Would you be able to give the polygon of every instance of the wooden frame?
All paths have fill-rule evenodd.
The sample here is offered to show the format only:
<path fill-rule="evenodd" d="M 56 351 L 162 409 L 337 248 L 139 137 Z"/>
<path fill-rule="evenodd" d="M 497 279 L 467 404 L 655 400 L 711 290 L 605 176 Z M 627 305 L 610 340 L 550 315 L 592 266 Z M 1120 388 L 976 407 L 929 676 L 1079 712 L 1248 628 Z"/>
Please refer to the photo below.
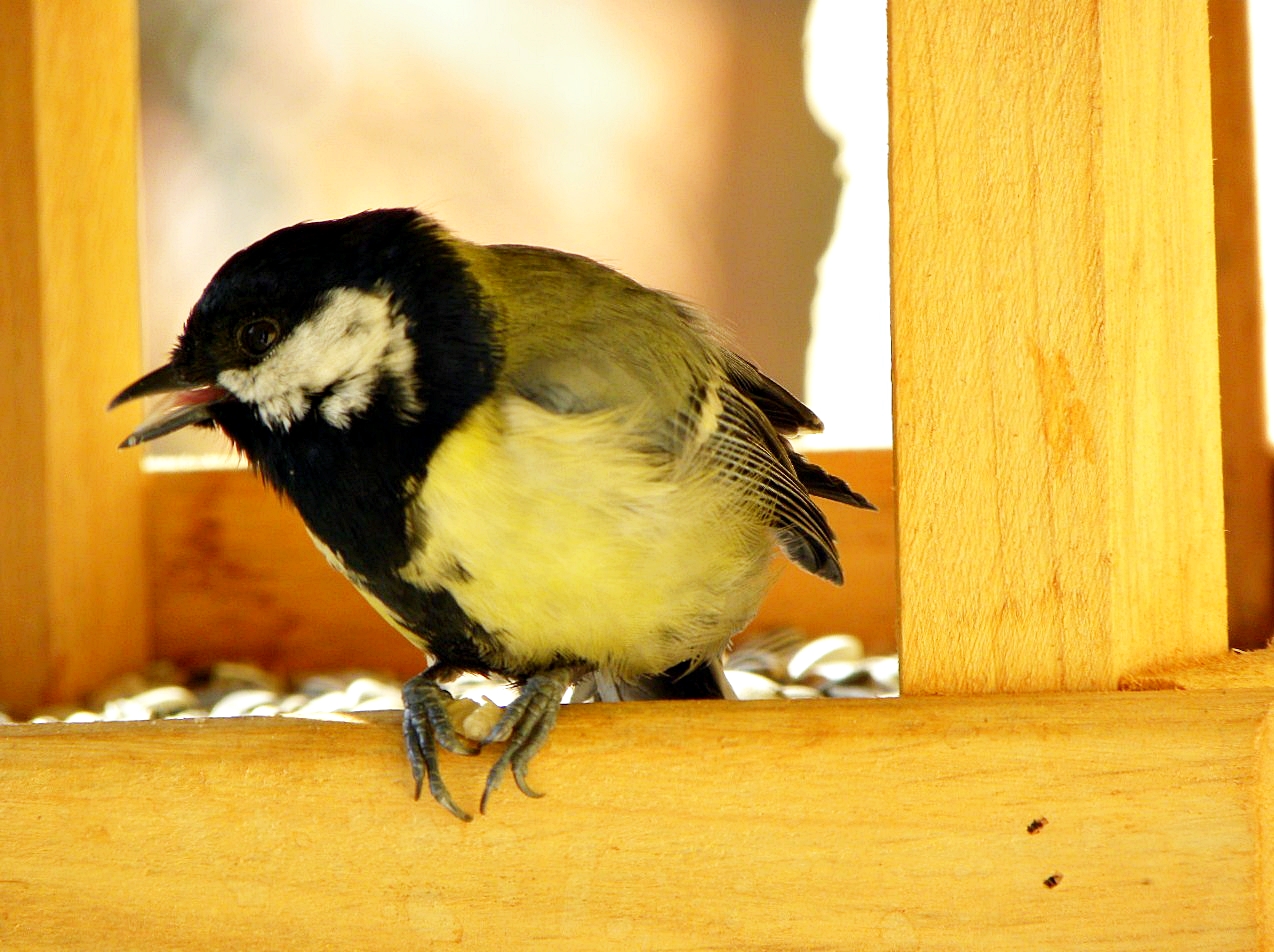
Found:
<path fill-rule="evenodd" d="M 419 672 L 422 655 L 394 632 L 317 553 L 295 514 L 247 471 L 150 474 L 144 483 L 149 513 L 147 527 L 154 585 L 152 592 L 156 655 L 193 666 L 231 657 L 247 657 L 281 670 L 297 671 L 352 666 L 382 669 L 405 678 Z M 892 454 L 885 451 L 821 454 L 820 460 L 853 480 L 855 486 L 882 506 L 879 515 L 829 506 L 826 511 L 842 541 L 847 585 L 837 589 L 794 568 L 785 568 L 752 628 L 759 631 L 796 623 L 814 634 L 843 630 L 849 618 L 871 651 L 893 650 L 896 607 L 892 473 Z"/>
<path fill-rule="evenodd" d="M 130 3 L 89 4 L 5 1 L 0 7 L 0 199 L 0 374 L 5 390 L 0 401 L 0 546 L 0 619 L 0 698 L 13 711 L 81 694 L 115 673 L 134 668 L 149 656 L 148 574 L 143 550 L 142 481 L 135 462 L 123 461 L 112 448 L 117 425 L 102 412 L 120 376 L 139 368 L 140 328 L 138 319 L 136 174 L 137 70 L 135 11 Z"/>
<path fill-rule="evenodd" d="M 8 844 L 0 860 L 0 934 L 7 948 L 255 948 L 269 935 L 306 946 L 403 948 L 699 949 L 1184 950 L 1249 952 L 1267 946 L 1269 786 L 1258 766 L 1270 756 L 1270 692 L 1140 693 L 799 703 L 592 705 L 565 709 L 551 746 L 531 769 L 542 800 L 501 789 L 486 814 L 468 825 L 410 796 L 396 718 L 384 714 L 357 724 L 267 720 L 38 727 L 0 731 L 8 794 L 0 803 Z M 443 767 L 461 804 L 473 806 L 494 752 L 473 759 L 444 755 Z M 13 791 L 38 791 L 38 806 Z"/>
<path fill-rule="evenodd" d="M 905 690 L 949 696 L 873 703 L 621 705 L 571 709 L 534 769 L 544 801 L 504 794 L 470 826 L 412 799 L 392 720 L 14 727 L 0 729 L 9 848 L 0 862 L 0 937 L 5 947 L 248 944 L 261 928 L 356 944 L 373 928 L 386 944 L 485 946 L 511 935 L 568 948 L 626 945 L 838 948 L 851 934 L 883 948 L 1270 948 L 1270 664 L 1264 652 L 1228 660 L 1225 525 L 1231 527 L 1229 635 L 1252 641 L 1269 627 L 1269 464 L 1253 392 L 1252 353 L 1216 354 L 1218 286 L 1223 340 L 1252 331 L 1251 236 L 1223 209 L 1214 273 L 1212 145 L 1220 178 L 1251 147 L 1231 85 L 1244 36 L 1241 5 L 1163 0 L 1018 5 L 892 0 L 890 37 L 899 628 Z M 0 690 L 12 705 L 72 694 L 141 659 L 197 635 L 199 563 L 250 569 L 246 612 L 215 618 L 269 660 L 330 659 L 292 636 L 314 617 L 253 635 L 260 617 L 286 617 L 277 565 L 251 566 L 280 524 L 244 475 L 145 480 L 112 446 L 100 405 L 137 368 L 134 217 L 135 25 L 126 6 L 4 0 L 0 156 L 0 380 L 1 483 Z M 461 801 L 471 803 L 488 756 L 444 761 Z M 841 460 L 854 479 L 888 480 L 887 458 Z M 1251 194 L 1248 185 L 1218 182 L 1217 195 Z M 195 894 L 179 885 L 183 869 L 204 885 Z M 1117 686 L 1184 689 L 1109 693 Z"/>

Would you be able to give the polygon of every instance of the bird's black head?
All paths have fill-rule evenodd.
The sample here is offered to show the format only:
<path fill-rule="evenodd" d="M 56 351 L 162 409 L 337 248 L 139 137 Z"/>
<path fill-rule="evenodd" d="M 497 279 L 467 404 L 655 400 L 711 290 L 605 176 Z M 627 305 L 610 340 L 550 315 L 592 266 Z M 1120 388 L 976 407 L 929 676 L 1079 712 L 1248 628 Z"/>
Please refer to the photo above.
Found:
<path fill-rule="evenodd" d="M 366 413 L 390 411 L 405 424 L 439 412 L 453 418 L 488 391 L 499 356 L 483 299 L 458 250 L 459 243 L 428 218 L 412 209 L 385 209 L 333 221 L 303 223 L 277 231 L 234 255 L 219 269 L 192 310 L 169 364 L 136 382 L 113 400 L 112 406 L 145 395 L 185 390 L 178 409 L 190 417 L 171 424 L 172 411 L 129 437 L 129 446 L 191 423 L 218 422 L 252 456 L 251 421 L 279 436 L 306 422 L 344 430 Z"/>
<path fill-rule="evenodd" d="M 162 392 L 171 397 L 124 442 L 131 446 L 190 424 L 220 426 L 264 475 L 304 510 L 302 497 L 318 482 L 327 486 L 334 479 L 381 493 L 420 473 L 439 440 L 492 386 L 501 355 L 491 332 L 492 316 L 464 260 L 464 246 L 431 219 L 411 209 L 385 209 L 333 221 L 304 223 L 277 231 L 231 257 L 215 275 L 192 310 L 169 363 L 127 387 L 111 405 Z"/>
<path fill-rule="evenodd" d="M 370 313 L 360 322 L 357 305 L 330 311 L 330 298 L 339 297 L 355 302 L 360 295 L 380 297 L 388 302 L 404 269 L 402 259 L 447 252 L 445 240 L 435 250 L 422 247 L 424 237 L 437 228 L 409 208 L 369 212 L 336 221 L 308 222 L 279 230 L 232 256 L 214 276 L 195 305 L 173 353 L 172 365 L 187 380 L 217 382 L 223 373 L 245 385 L 244 391 L 228 388 L 247 403 L 262 397 L 262 419 L 283 425 L 304 415 L 305 405 L 283 406 L 289 401 L 309 402 L 315 378 L 331 374 L 335 385 L 352 372 L 341 364 L 350 359 L 372 360 L 371 350 L 357 356 L 353 349 L 333 363 L 325 360 L 326 337 L 344 331 L 355 336 L 372 330 Z M 291 350 L 288 368 L 280 365 L 279 353 Z"/>

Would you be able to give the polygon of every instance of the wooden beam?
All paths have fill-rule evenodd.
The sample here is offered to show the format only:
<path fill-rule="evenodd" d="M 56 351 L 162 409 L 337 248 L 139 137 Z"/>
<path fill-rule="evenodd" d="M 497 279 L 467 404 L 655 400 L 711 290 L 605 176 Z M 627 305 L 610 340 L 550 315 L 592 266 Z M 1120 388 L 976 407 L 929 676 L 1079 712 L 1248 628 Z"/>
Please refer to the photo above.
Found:
<path fill-rule="evenodd" d="M 395 715 L 375 715 L 357 724 L 271 719 L 0 727 L 0 758 L 6 769 L 0 812 L 7 839 L 0 860 L 0 941 L 7 948 L 255 948 L 269 935 L 303 946 L 404 948 L 541 946 L 564 950 L 605 948 L 1105 950 L 1250 950 L 1269 947 L 1270 776 L 1272 691 L 1033 696 L 852 702 L 692 702 L 568 707 L 530 775 L 545 797 L 529 800 L 505 783 L 485 815 L 465 825 L 429 801 L 414 802 Z M 473 807 L 493 752 L 471 759 L 443 755 L 443 771 L 462 806 Z"/>
<path fill-rule="evenodd" d="M 1244 0 L 1212 0 L 1209 4 L 1212 124 L 1216 229 L 1217 293 L 1226 522 L 1226 542 L 1230 643 L 1234 647 L 1259 648 L 1269 640 L 1274 624 L 1274 513 L 1271 508 L 1274 477 L 1266 431 L 1262 341 L 1263 329 L 1257 233 L 1253 127 L 1247 4 Z"/>
<path fill-rule="evenodd" d="M 1121 688 L 1135 690 L 1201 690 L 1274 689 L 1274 650 L 1263 649 L 1250 651 L 1236 651 L 1187 665 L 1161 667 L 1127 675 L 1121 682 Z"/>
<path fill-rule="evenodd" d="M 902 680 L 907 692 L 967 692 L 1113 688 L 1123 674 L 1157 662 L 1220 655 L 1226 649 L 1225 576 L 1217 360 L 1207 18 L 1205 5 L 1141 0 L 1016 4 L 894 0 L 889 4 L 893 320 Z"/>
<path fill-rule="evenodd" d="M 388 626 L 345 579 L 331 569 L 312 544 L 297 513 L 248 470 L 148 474 L 146 482 L 147 529 L 153 562 L 152 574 L 156 656 L 194 667 L 226 659 L 250 660 L 271 669 L 291 672 L 359 667 L 409 677 L 421 670 L 422 654 Z"/>
<path fill-rule="evenodd" d="M 106 420 L 105 405 L 115 388 L 132 378 L 140 364 L 136 221 L 137 42 L 134 4 L 59 0 L 1 0 L 0 10 L 0 215 L 0 448 L 0 702 L 13 712 L 82 693 L 116 672 L 139 665 L 147 656 L 148 630 L 138 465 L 114 451 L 127 420 Z"/>
<path fill-rule="evenodd" d="M 151 554 L 156 656 L 195 666 L 229 658 L 249 659 L 273 669 L 292 671 L 356 667 L 384 670 L 405 678 L 420 671 L 421 653 L 391 630 L 343 578 L 332 570 L 312 546 L 298 515 L 248 471 L 152 473 L 146 479 L 148 549 Z M 894 651 L 896 588 L 891 454 L 886 451 L 813 453 L 815 460 L 847 479 L 882 509 L 875 514 L 832 504 L 825 507 L 839 540 L 847 583 L 840 589 L 788 565 L 783 568 L 751 631 L 794 625 L 812 635 L 852 631 L 874 652 Z"/>

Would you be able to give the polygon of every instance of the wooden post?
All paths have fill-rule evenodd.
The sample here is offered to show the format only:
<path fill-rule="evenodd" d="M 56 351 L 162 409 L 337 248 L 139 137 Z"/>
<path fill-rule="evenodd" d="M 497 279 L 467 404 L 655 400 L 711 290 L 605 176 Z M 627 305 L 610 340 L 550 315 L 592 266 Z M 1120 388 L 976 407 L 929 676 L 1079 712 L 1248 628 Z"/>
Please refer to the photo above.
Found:
<path fill-rule="evenodd" d="M 1070 690 L 1114 687 L 1122 674 L 1168 660 L 1216 655 L 1226 649 L 1226 601 L 1218 399 L 1207 17 L 1205 5 L 1157 0 L 1048 1 L 1028 4 L 894 0 L 890 5 L 892 263 L 902 674 L 907 692 Z"/>
<path fill-rule="evenodd" d="M 76 0 L 2 0 L 0 9 L 0 322 L 0 704 L 16 714 L 44 701 L 72 696 L 145 659 L 148 633 L 137 461 L 114 450 L 130 420 L 106 417 L 105 405 L 115 389 L 133 378 L 140 364 L 137 274 L 136 178 L 137 70 L 135 7 L 130 3 L 81 3 Z"/>

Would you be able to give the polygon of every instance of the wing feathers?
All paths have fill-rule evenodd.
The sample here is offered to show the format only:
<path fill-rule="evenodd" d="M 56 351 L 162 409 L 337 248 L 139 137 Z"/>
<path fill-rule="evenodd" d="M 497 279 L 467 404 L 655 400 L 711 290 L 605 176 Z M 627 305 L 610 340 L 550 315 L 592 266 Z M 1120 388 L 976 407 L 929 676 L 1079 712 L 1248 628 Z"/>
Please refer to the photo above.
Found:
<path fill-rule="evenodd" d="M 862 495 L 854 490 L 843 480 L 806 459 L 788 446 L 789 458 L 801 483 L 810 494 L 859 508 L 876 511 L 877 507 Z"/>
<path fill-rule="evenodd" d="M 730 383 L 758 407 L 775 430 L 782 435 L 792 435 L 800 431 L 819 432 L 823 429 L 823 424 L 815 414 L 790 392 L 761 372 L 753 363 L 728 350 L 723 349 L 725 369 Z"/>
<path fill-rule="evenodd" d="M 739 473 L 740 478 L 753 483 L 771 509 L 771 524 L 776 529 L 780 546 L 788 557 L 808 571 L 839 584 L 843 579 L 832 533 L 824 515 L 813 502 L 801 481 L 792 460 L 792 453 L 785 440 L 777 433 L 757 404 L 746 398 L 729 383 L 720 387 L 721 410 L 716 437 L 708 447 L 727 468 Z"/>

